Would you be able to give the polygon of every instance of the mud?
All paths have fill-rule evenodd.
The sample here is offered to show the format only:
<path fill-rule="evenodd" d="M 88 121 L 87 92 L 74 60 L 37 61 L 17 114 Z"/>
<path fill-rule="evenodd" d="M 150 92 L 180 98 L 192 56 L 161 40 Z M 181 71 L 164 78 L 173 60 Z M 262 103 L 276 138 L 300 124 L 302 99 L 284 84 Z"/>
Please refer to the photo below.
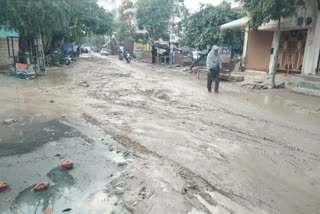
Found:
<path fill-rule="evenodd" d="M 111 168 L 123 173 L 111 180 L 105 179 L 100 183 L 109 184 L 106 193 L 109 198 L 116 197 L 124 212 L 135 213 L 314 213 L 320 212 L 320 147 L 319 143 L 320 99 L 291 93 L 285 89 L 281 90 L 255 91 L 245 90 L 235 83 L 222 82 L 220 95 L 208 94 L 205 88 L 205 82 L 179 68 L 173 68 L 134 62 L 127 64 L 114 57 L 103 57 L 90 55 L 77 61 L 72 67 L 57 72 L 57 77 L 64 80 L 54 81 L 44 79 L 4 86 L 5 95 L 0 97 L 0 101 L 5 106 L 0 112 L 2 118 L 14 118 L 13 108 L 22 115 L 28 113 L 44 115 L 47 120 L 58 117 L 63 114 L 71 121 L 87 121 L 87 126 L 94 126 L 107 132 L 133 156 L 124 164 L 116 164 Z M 91 175 L 96 179 L 103 169 L 94 167 L 87 172 L 82 171 L 82 175 Z M 41 152 L 50 151 L 51 142 L 41 145 Z M 110 154 L 118 155 L 115 148 L 105 145 Z M 29 183 L 17 188 L 17 193 L 33 185 Z M 16 156 L 1 157 L 6 163 Z M 96 155 L 92 161 L 101 162 L 102 156 Z M 102 148 L 97 150 L 93 149 L 92 154 L 100 154 Z M 81 147 L 75 152 L 81 156 L 82 152 Z M 83 177 L 71 174 L 73 178 L 79 179 Z M 100 186 L 98 182 L 92 182 L 92 186 Z M 47 173 L 58 165 L 52 165 Z M 62 210 L 69 206 L 57 206 Z M 124 162 L 120 157 L 119 162 Z M 42 178 L 47 178 L 45 173 Z"/>
<path fill-rule="evenodd" d="M 37 213 L 42 214 L 48 206 L 55 213 L 59 213 L 63 210 L 67 209 L 71 209 L 73 213 L 125 213 L 123 206 L 117 205 L 119 199 L 115 196 L 107 193 L 107 189 L 106 185 L 121 175 L 126 166 L 126 161 L 122 154 L 127 151 L 102 130 L 91 125 L 79 124 L 71 124 L 65 121 L 53 120 L 41 123 L 34 122 L 22 127 L 23 132 L 10 135 L 4 138 L 0 145 L 1 150 L 0 165 L 0 180 L 6 181 L 9 186 L 8 190 L 0 193 L 0 204 L 1 208 L 0 213 Z M 61 162 L 66 159 L 72 159 L 74 162 L 74 169 L 61 171 Z M 37 192 L 33 191 L 33 186 L 39 182 L 49 182 L 49 189 Z M 22 130 L 17 126 L 10 129 Z M 114 148 L 115 152 L 109 150 L 110 146 Z M 118 166 L 120 162 L 123 166 Z"/>

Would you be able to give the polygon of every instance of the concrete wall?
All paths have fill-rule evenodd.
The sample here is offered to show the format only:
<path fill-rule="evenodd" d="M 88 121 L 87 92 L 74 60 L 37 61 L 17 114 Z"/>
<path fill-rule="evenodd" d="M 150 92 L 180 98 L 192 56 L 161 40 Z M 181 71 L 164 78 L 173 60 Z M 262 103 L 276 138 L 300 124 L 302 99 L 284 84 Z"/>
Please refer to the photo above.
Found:
<path fill-rule="evenodd" d="M 320 48 L 320 11 L 315 6 L 315 12 L 317 16 L 313 21 L 313 25 L 312 29 L 308 29 L 308 33 L 307 38 L 305 51 L 304 60 L 302 71 L 302 74 L 309 75 L 307 74 L 312 74 L 312 75 L 316 74 L 316 68 L 318 60 Z"/>
<path fill-rule="evenodd" d="M 5 38 L 0 38 L 0 69 L 4 69 L 8 68 L 10 64 L 13 64 L 13 59 L 8 57 L 8 52 L 7 39 Z M 16 39 L 15 38 L 14 43 L 15 53 L 18 54 L 18 40 Z"/>
<path fill-rule="evenodd" d="M 273 36 L 273 32 L 265 31 L 256 31 L 254 32 L 249 32 L 248 35 L 247 53 L 246 56 L 246 69 L 250 70 L 265 71 L 267 72 L 269 70 L 270 52 L 272 44 Z"/>
<path fill-rule="evenodd" d="M 314 23 L 317 18 L 317 1 L 315 0 L 310 0 L 312 1 L 308 1 L 306 8 L 300 8 L 294 16 L 287 18 L 281 20 L 281 29 L 282 31 L 295 30 L 309 29 L 313 27 L 313 24 L 307 24 L 306 21 L 308 17 L 311 17 Z M 276 31 L 278 27 L 278 22 L 276 21 L 272 21 L 259 27 L 259 30 L 270 31 Z M 302 25 L 298 25 L 298 19 L 299 17 L 303 17 L 303 21 Z"/>

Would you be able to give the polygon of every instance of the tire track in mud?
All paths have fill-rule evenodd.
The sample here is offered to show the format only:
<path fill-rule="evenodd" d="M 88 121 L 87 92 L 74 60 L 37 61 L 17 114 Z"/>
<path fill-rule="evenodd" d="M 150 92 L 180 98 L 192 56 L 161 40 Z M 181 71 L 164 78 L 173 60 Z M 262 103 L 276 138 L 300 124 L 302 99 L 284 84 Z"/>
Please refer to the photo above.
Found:
<path fill-rule="evenodd" d="M 289 145 L 277 140 L 265 137 L 261 137 L 249 132 L 245 132 L 241 130 L 234 127 L 228 127 L 220 123 L 212 123 L 215 125 L 222 128 L 227 131 L 237 135 L 237 136 L 242 138 L 243 139 L 247 139 L 260 144 L 271 147 L 277 146 L 288 151 L 300 153 L 310 156 L 308 157 L 317 161 L 320 161 L 320 154 L 315 153 L 311 152 L 308 152 L 298 147 Z M 201 122 L 205 123 L 205 120 Z"/>
<path fill-rule="evenodd" d="M 251 198 L 247 196 L 237 194 L 230 190 L 226 190 L 222 187 L 217 184 L 213 184 L 201 176 L 197 174 L 188 168 L 184 166 L 173 160 L 163 156 L 154 151 L 148 149 L 137 141 L 132 139 L 129 137 L 119 133 L 116 131 L 104 130 L 108 133 L 120 144 L 130 151 L 134 157 L 141 158 L 141 154 L 150 155 L 155 158 L 168 161 L 175 167 L 178 175 L 185 183 L 183 191 L 186 196 L 184 197 L 186 201 L 190 204 L 194 204 L 195 199 L 195 195 L 199 195 L 203 198 L 210 204 L 214 206 L 218 205 L 222 207 L 226 210 L 231 214 L 238 214 L 230 208 L 218 203 L 214 198 L 212 198 L 208 192 L 217 192 L 244 208 L 250 212 L 254 213 L 252 207 L 258 207 L 264 210 L 273 211 L 270 213 L 278 213 L 272 207 L 259 199 Z M 86 120 L 86 121 L 102 128 L 104 128 L 102 123 L 96 118 L 88 114 L 84 113 L 81 117 Z M 224 180 L 214 173 L 210 173 L 218 180 Z M 208 209 L 207 212 L 211 212 Z M 206 207 L 203 208 L 207 209 Z"/>
<path fill-rule="evenodd" d="M 320 154 L 306 150 L 298 146 L 288 145 L 290 141 L 284 139 L 284 136 L 279 136 L 280 140 L 274 135 L 258 131 L 263 131 L 264 126 L 269 129 L 276 127 L 285 131 L 289 130 L 289 134 L 296 132 L 305 135 L 309 134 L 315 138 L 320 136 L 319 134 L 305 129 L 301 130 L 294 126 L 282 122 L 269 120 L 262 116 L 258 117 L 253 116 L 244 111 L 234 112 L 218 103 L 215 106 L 207 102 L 201 102 L 201 105 L 196 104 L 197 97 L 191 94 L 191 98 L 184 95 L 179 96 L 176 100 L 157 99 L 154 91 L 142 90 L 138 90 L 143 87 L 147 89 L 152 86 L 155 76 L 147 73 L 142 72 L 139 79 L 130 78 L 129 84 L 131 84 L 127 93 L 141 97 L 143 101 L 125 101 L 125 96 L 119 100 L 122 95 L 117 92 L 123 89 L 116 84 L 121 84 L 121 79 L 105 74 L 101 74 L 95 81 L 97 86 L 88 92 L 89 96 L 109 102 L 120 108 L 125 107 L 122 111 L 126 111 L 126 107 L 134 109 L 132 115 L 142 113 L 170 120 L 192 121 L 196 118 L 198 127 L 191 127 L 191 124 L 180 126 L 186 131 L 193 132 L 192 136 L 203 133 L 203 136 L 210 136 L 212 130 L 220 136 L 225 136 L 229 139 L 234 140 L 240 143 L 249 145 L 252 149 L 256 150 L 273 164 L 288 164 L 296 168 L 302 167 L 305 159 L 309 164 L 311 159 L 319 162 Z M 249 209 L 252 204 L 255 206 L 260 207 L 273 213 L 278 212 L 265 202 L 253 196 L 249 196 L 245 193 L 238 195 L 231 191 L 225 190 L 223 185 L 219 186 L 219 182 L 224 179 L 212 172 L 213 182 L 218 184 L 212 184 L 204 178 L 171 159 L 166 159 L 176 166 L 179 175 L 185 182 L 189 193 L 186 197 L 189 203 L 194 204 L 196 199 L 189 201 L 188 196 L 194 199 L 194 194 L 199 194 L 207 201 L 214 205 L 217 204 L 206 191 L 207 189 L 218 192 L 236 202 Z M 141 158 L 141 154 L 149 155 L 162 160 L 164 157 L 155 152 L 149 150 L 137 141 L 133 140 L 124 133 L 132 133 L 132 117 L 124 120 L 131 125 L 126 126 L 113 124 L 110 119 L 110 124 L 101 123 L 98 118 L 94 118 L 89 115 L 82 117 L 88 121 L 96 121 L 97 125 L 106 125 L 113 136 L 118 141 L 129 148 L 137 158 Z M 205 114 L 213 111 L 212 118 L 219 114 L 225 114 L 232 117 L 232 120 L 238 120 L 242 122 L 241 124 L 232 124 L 232 121 L 227 122 L 209 121 Z M 282 157 L 272 155 L 276 151 L 280 151 Z M 258 125 L 254 128 L 243 126 L 246 122 L 252 126 Z M 164 84 L 156 87 L 168 89 Z M 124 112 L 120 112 L 121 115 L 131 117 Z M 169 97 L 172 95 L 170 91 L 165 92 Z M 236 213 L 231 210 L 227 210 L 231 213 Z M 141 76 L 148 78 L 142 80 Z M 104 78 L 101 82 L 99 78 Z"/>

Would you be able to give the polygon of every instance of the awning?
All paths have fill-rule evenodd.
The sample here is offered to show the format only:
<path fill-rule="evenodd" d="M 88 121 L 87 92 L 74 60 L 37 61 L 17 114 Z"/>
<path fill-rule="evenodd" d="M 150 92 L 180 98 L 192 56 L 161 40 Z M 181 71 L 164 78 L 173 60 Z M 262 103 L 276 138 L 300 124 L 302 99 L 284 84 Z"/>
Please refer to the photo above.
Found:
<path fill-rule="evenodd" d="M 224 30 L 238 28 L 245 27 L 250 19 L 251 18 L 247 16 L 242 18 L 241 18 L 237 20 L 235 20 L 231 22 L 227 23 L 223 25 L 221 25 L 220 29 L 223 31 Z"/>

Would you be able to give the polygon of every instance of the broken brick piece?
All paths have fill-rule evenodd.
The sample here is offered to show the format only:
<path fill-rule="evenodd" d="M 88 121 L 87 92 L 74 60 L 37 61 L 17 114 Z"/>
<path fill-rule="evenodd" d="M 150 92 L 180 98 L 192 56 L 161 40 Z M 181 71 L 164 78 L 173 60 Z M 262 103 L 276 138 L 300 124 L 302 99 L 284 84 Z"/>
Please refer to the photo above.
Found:
<path fill-rule="evenodd" d="M 4 182 L 0 182 L 0 191 L 3 191 L 8 189 L 8 184 Z"/>
<path fill-rule="evenodd" d="M 44 214 L 51 214 L 51 209 L 50 208 L 46 208 L 46 211 L 45 209 Z"/>
<path fill-rule="evenodd" d="M 72 169 L 73 167 L 73 161 L 71 160 L 65 160 L 62 162 L 61 169 L 61 170 Z"/>
<path fill-rule="evenodd" d="M 48 182 L 41 182 L 37 184 L 34 188 L 35 191 L 38 191 L 43 190 L 48 188 L 49 184 Z"/>

